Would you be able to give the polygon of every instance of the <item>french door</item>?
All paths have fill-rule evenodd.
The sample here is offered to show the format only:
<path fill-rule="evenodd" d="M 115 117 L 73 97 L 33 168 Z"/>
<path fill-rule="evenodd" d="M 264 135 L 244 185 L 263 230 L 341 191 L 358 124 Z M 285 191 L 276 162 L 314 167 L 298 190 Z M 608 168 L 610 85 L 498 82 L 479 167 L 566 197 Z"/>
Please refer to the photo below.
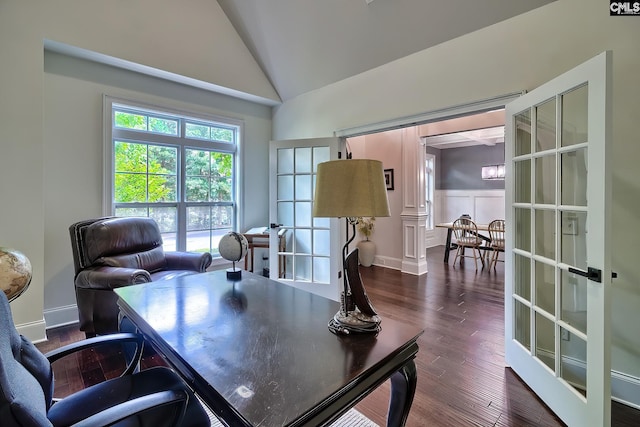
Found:
<path fill-rule="evenodd" d="M 271 278 L 291 285 L 335 300 L 339 299 L 340 243 L 340 233 L 337 219 L 316 218 L 312 216 L 317 166 L 321 162 L 338 159 L 340 140 L 337 138 L 314 138 L 297 140 L 271 141 L 270 148 L 270 221 L 271 225 L 270 238 L 270 274 Z"/>
<path fill-rule="evenodd" d="M 568 426 L 610 426 L 610 315 L 611 283 L 610 240 L 611 172 L 610 168 L 611 52 L 605 52 L 506 105 L 505 155 L 507 170 L 507 237 L 505 291 L 505 355 L 507 363 Z"/>

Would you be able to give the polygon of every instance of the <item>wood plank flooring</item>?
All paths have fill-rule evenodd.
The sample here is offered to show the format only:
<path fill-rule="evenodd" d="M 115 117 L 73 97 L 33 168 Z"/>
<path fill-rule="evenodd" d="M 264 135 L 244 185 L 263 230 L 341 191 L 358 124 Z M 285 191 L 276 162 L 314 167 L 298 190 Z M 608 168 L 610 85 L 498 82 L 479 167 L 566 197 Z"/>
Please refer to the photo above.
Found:
<path fill-rule="evenodd" d="M 503 310 L 504 264 L 499 262 L 496 271 L 475 271 L 472 260 L 466 260 L 462 267 L 442 263 L 443 246 L 427 250 L 429 274 L 415 276 L 380 267 L 361 268 L 361 274 L 370 299 L 383 319 L 391 318 L 423 328 L 425 332 L 418 341 L 420 349 L 416 359 L 418 378 L 417 389 L 407 426 L 563 426 L 563 424 L 504 363 L 504 314 Z M 55 364 L 56 396 L 62 396 L 117 374 L 122 362 L 121 354 L 116 352 L 92 351 Z M 387 382 L 358 404 L 356 409 L 381 426 L 385 425 L 390 387 Z M 48 330 L 48 341 L 36 345 L 44 352 L 84 337 L 74 325 Z M 640 411 L 613 402 L 613 427 L 640 426 Z M 162 359 L 149 350 L 145 356 L 143 367 L 163 364 Z"/>
<path fill-rule="evenodd" d="M 360 268 L 361 275 L 368 294 L 376 309 L 383 318 L 392 318 L 422 327 L 425 331 L 418 341 L 420 348 L 416 360 L 418 375 L 417 389 L 407 426 L 560 426 L 564 425 L 504 363 L 504 264 L 499 262 L 495 271 L 484 270 L 476 272 L 473 260 L 465 260 L 463 266 L 453 266 L 453 256 L 446 265 L 442 262 L 444 246 L 427 249 L 428 273 L 419 277 L 380 267 Z M 388 385 L 375 391 L 357 406 L 361 412 L 380 425 L 384 425 L 389 390 Z M 612 426 L 640 426 L 640 411 L 613 402 Z"/>

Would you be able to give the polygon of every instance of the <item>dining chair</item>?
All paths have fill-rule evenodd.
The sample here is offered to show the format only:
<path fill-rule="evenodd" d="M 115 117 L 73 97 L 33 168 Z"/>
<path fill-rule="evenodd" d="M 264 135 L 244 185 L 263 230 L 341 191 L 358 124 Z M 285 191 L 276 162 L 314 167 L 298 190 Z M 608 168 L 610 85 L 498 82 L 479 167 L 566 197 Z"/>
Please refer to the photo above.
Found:
<path fill-rule="evenodd" d="M 495 269 L 498 261 L 504 262 L 504 259 L 500 259 L 499 256 L 500 252 L 504 253 L 505 247 L 505 220 L 497 219 L 490 222 L 488 227 L 490 242 L 490 246 L 492 253 L 491 258 L 489 262 L 489 268 L 493 267 Z"/>
<path fill-rule="evenodd" d="M 479 237 L 476 223 L 472 220 L 468 218 L 458 218 L 453 224 L 453 231 L 457 246 L 456 254 L 453 265 L 454 266 L 459 257 L 461 264 L 464 257 L 473 258 L 476 268 L 476 272 L 478 269 L 478 260 L 479 258 L 484 269 L 484 259 L 480 251 L 483 240 Z M 471 255 L 465 254 L 465 249 L 467 248 L 471 249 Z"/>

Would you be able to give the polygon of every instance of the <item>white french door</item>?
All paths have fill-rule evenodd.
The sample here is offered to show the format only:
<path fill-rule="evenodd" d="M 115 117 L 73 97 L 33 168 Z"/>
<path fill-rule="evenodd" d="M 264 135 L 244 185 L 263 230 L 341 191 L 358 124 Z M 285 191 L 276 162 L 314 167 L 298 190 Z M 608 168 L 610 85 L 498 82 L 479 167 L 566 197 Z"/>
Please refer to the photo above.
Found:
<path fill-rule="evenodd" d="M 337 159 L 340 145 L 339 138 L 315 138 L 297 140 L 271 141 L 270 148 L 270 274 L 271 278 L 291 285 L 335 300 L 339 299 L 340 243 L 340 233 L 337 219 L 317 218 L 312 217 L 317 165 L 322 162 Z"/>
<path fill-rule="evenodd" d="M 505 361 L 568 426 L 610 426 L 610 317 L 611 283 L 610 240 L 611 172 L 610 168 L 611 52 L 605 52 L 506 105 L 507 234 L 505 292 Z"/>

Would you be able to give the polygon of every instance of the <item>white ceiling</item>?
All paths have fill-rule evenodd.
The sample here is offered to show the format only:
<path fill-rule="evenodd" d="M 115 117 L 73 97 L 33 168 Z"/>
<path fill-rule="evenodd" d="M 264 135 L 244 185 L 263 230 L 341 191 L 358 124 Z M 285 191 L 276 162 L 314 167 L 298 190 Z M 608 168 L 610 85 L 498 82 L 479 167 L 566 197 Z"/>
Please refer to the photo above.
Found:
<path fill-rule="evenodd" d="M 480 145 L 492 146 L 497 144 L 504 143 L 504 126 L 493 127 L 452 133 L 425 137 L 423 138 L 425 145 L 440 149 L 456 148 Z"/>
<path fill-rule="evenodd" d="M 526 12 L 549 3 L 555 0 L 217 0 L 221 7 L 275 88 L 283 101 L 377 67 L 425 49 Z"/>

